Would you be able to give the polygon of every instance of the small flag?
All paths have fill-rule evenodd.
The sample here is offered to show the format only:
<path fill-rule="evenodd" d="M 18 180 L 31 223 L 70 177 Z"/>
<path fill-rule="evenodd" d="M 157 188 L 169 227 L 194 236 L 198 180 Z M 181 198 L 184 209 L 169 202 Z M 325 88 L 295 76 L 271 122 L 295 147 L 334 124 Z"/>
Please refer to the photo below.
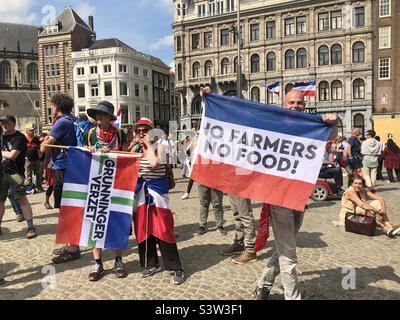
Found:
<path fill-rule="evenodd" d="M 316 82 L 315 80 L 311 80 L 311 81 L 303 83 L 295 83 L 293 90 L 295 90 L 300 91 L 304 93 L 304 96 L 316 96 Z"/>
<path fill-rule="evenodd" d="M 266 88 L 267 88 L 267 90 L 278 95 L 278 96 L 280 95 L 281 85 L 280 81 L 277 81 L 277 82 L 271 85 L 264 84 L 260 86 Z"/>
<path fill-rule="evenodd" d="M 114 123 L 114 127 L 118 129 L 120 129 L 122 124 L 122 116 L 124 112 L 122 108 L 120 107 L 118 110 L 117 115 L 117 119 Z"/>

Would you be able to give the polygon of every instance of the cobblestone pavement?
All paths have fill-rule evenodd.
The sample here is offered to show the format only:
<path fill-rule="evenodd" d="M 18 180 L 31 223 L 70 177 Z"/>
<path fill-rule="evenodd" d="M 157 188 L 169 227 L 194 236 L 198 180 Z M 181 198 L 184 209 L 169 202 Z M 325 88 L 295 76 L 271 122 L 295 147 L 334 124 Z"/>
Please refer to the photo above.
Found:
<path fill-rule="evenodd" d="M 112 274 L 113 256 L 111 252 L 104 253 L 105 266 L 107 272 L 102 280 L 96 283 L 88 282 L 88 276 L 93 259 L 90 251 L 84 250 L 80 260 L 61 265 L 55 265 L 56 274 L 54 283 L 46 278 L 52 255 L 57 219 L 57 210 L 46 211 L 42 205 L 44 194 L 29 196 L 34 209 L 35 222 L 40 236 L 32 240 L 25 239 L 26 223 L 16 223 L 12 209 L 8 205 L 3 223 L 3 235 L 0 239 L 0 265 L 5 277 L 6 282 L 0 286 L 0 299 L 226 299 L 230 300 L 253 299 L 252 291 L 274 243 L 272 236 L 266 248 L 260 252 L 256 262 L 238 266 L 232 263 L 230 259 L 220 255 L 219 251 L 232 243 L 234 232 L 234 226 L 228 198 L 224 198 L 226 227 L 229 232 L 226 237 L 215 233 L 213 212 L 209 218 L 209 232 L 200 238 L 192 236 L 198 227 L 199 206 L 196 185 L 189 200 L 183 201 L 179 199 L 186 187 L 187 180 L 179 180 L 176 187 L 171 194 L 171 205 L 175 213 L 176 231 L 179 235 L 178 244 L 181 258 L 188 280 L 182 285 L 178 287 L 174 285 L 168 272 L 162 272 L 148 279 L 141 279 L 137 246 L 133 238 L 124 258 L 129 275 L 126 279 L 118 279 Z M 400 299 L 400 239 L 390 239 L 381 233 L 372 238 L 346 233 L 343 227 L 335 226 L 334 221 L 338 220 L 339 202 L 333 200 L 322 203 L 310 202 L 298 240 L 299 267 L 306 290 L 306 299 Z M 379 182 L 378 192 L 388 201 L 389 216 L 393 222 L 400 223 L 400 183 L 394 184 Z M 354 289 L 343 290 L 342 283 L 348 273 L 347 267 L 355 268 L 356 280 Z M 279 275 L 270 299 L 284 299 Z M 258 222 L 261 205 L 254 202 L 255 216 Z"/>

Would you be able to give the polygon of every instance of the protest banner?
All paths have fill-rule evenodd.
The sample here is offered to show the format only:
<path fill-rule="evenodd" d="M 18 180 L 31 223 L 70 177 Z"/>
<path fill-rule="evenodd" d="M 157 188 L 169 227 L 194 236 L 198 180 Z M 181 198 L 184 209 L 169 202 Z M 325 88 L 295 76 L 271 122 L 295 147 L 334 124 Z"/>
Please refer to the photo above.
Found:
<path fill-rule="evenodd" d="M 205 109 L 203 115 L 199 140 L 196 149 L 196 155 L 191 174 L 191 178 L 200 184 L 242 197 L 256 200 L 266 203 L 296 210 L 303 211 L 316 182 L 322 163 L 326 142 L 332 132 L 332 126 L 324 123 L 321 116 L 309 114 L 254 102 L 212 94 L 208 94 L 205 98 Z"/>
<path fill-rule="evenodd" d="M 60 215 L 57 230 L 56 243 L 84 246 L 90 248 L 104 248 L 118 250 L 125 250 L 128 246 L 128 239 L 130 234 L 135 190 L 138 178 L 139 167 L 141 157 L 118 154 L 107 154 L 93 153 L 87 150 L 79 148 L 69 148 L 67 166 L 64 181 Z"/>

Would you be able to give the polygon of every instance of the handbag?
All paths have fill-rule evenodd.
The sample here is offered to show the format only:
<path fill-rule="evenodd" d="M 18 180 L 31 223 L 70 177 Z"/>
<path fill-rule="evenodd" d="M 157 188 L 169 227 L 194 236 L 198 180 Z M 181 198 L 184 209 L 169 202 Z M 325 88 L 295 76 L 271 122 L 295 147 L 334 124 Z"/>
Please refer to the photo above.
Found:
<path fill-rule="evenodd" d="M 346 213 L 345 224 L 345 228 L 346 232 L 356 233 L 357 234 L 369 236 L 375 236 L 376 226 L 375 216 L 371 217 L 363 215 L 357 214 L 356 213 L 354 209 L 354 212 L 350 212 Z"/>
<path fill-rule="evenodd" d="M 174 177 L 174 175 L 172 167 L 169 165 L 167 165 L 167 173 L 169 185 L 169 190 L 174 189 L 176 185 Z"/>

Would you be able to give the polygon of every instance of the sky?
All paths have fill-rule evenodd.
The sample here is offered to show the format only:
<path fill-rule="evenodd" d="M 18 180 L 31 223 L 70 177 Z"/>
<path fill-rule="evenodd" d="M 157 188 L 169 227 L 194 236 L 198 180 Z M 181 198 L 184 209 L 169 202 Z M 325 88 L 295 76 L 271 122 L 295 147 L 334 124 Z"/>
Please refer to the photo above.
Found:
<path fill-rule="evenodd" d="M 97 39 L 113 38 L 117 38 L 129 45 L 135 49 L 160 58 L 168 65 L 173 66 L 173 37 L 172 33 L 173 11 L 173 7 L 172 0 L 118 0 L 116 1 L 104 0 L 0 0 L 0 22 L 7 22 L 38 25 L 45 24 L 52 16 L 57 15 L 66 7 L 72 7 L 85 22 L 90 14 L 94 16 L 94 28 L 97 34 Z"/>

